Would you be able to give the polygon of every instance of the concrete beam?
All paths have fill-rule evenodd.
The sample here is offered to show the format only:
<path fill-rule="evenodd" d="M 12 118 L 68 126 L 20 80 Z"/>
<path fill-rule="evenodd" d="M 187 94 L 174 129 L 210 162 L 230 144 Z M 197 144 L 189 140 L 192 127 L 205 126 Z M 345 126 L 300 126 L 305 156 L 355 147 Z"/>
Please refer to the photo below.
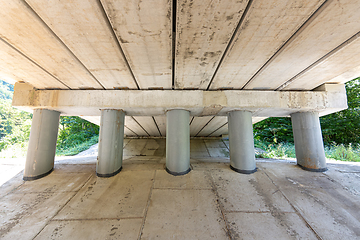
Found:
<path fill-rule="evenodd" d="M 44 108 L 61 112 L 62 115 L 91 116 L 100 116 L 100 109 L 123 109 L 128 116 L 150 116 L 165 115 L 166 111 L 173 109 L 183 109 L 189 111 L 191 116 L 225 116 L 230 111 L 239 110 L 250 111 L 253 117 L 277 117 L 290 116 L 290 114 L 297 112 L 318 112 L 320 116 L 325 115 L 342 110 L 347 108 L 347 102 L 345 86 L 342 84 L 336 84 L 326 88 L 325 91 L 304 91 L 300 92 L 290 91 L 244 91 L 238 90 L 216 91 L 186 90 L 74 90 L 36 90 L 29 85 L 24 83 L 16 83 L 13 101 L 13 106 L 26 111 L 31 111 L 38 108 Z"/>

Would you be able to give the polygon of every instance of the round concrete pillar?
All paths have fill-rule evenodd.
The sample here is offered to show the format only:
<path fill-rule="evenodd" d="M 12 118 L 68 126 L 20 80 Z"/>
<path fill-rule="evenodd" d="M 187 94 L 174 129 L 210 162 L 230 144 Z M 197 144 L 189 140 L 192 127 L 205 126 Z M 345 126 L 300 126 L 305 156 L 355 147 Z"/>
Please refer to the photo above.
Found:
<path fill-rule="evenodd" d="M 189 125 L 190 113 L 185 110 L 177 110 L 171 110 L 167 112 L 166 141 L 166 168 L 167 172 L 173 175 L 182 175 L 187 174 L 190 170 L 190 129 Z"/>
<path fill-rule="evenodd" d="M 34 109 L 33 116 L 31 128 L 28 148 L 23 178 L 25 181 L 38 179 L 47 175 L 53 170 L 56 147 L 57 138 L 59 123 L 60 112 L 44 109 Z"/>
<path fill-rule="evenodd" d="M 252 116 L 251 112 L 247 111 L 232 111 L 228 113 L 229 144 L 230 149 L 230 168 L 235 171 L 240 173 L 249 174 L 256 172 L 255 154 L 254 147 L 253 131 L 252 122 Z"/>
<path fill-rule="evenodd" d="M 297 162 L 298 165 L 304 169 L 310 171 L 322 172 L 327 170 L 326 165 L 326 161 L 322 136 L 320 123 L 319 118 L 319 114 L 316 112 L 301 112 L 297 113 L 291 114 L 292 125 L 294 138 L 295 147 Z"/>
<path fill-rule="evenodd" d="M 125 113 L 121 110 L 105 109 L 101 110 L 100 129 L 99 137 L 98 158 L 96 169 L 97 176 L 102 177 L 110 177 L 115 175 L 121 171 L 122 167 L 123 149 L 124 129 Z"/>

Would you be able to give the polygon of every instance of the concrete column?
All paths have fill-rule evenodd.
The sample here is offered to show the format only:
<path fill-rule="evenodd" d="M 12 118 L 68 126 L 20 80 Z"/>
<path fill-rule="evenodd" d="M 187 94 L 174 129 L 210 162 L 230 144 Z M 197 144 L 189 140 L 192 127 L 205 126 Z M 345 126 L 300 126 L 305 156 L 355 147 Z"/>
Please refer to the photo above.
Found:
<path fill-rule="evenodd" d="M 326 166 L 326 162 L 323 142 L 320 123 L 319 118 L 319 114 L 316 112 L 300 112 L 298 113 L 291 114 L 292 124 L 294 139 L 297 162 L 298 165 L 304 169 L 310 171 L 322 172 L 327 170 Z"/>
<path fill-rule="evenodd" d="M 110 177 L 115 175 L 121 171 L 122 167 L 123 149 L 124 129 L 125 113 L 121 110 L 105 109 L 101 110 L 100 129 L 99 140 L 98 155 L 98 159 L 96 167 L 97 176 L 102 177 Z"/>
<path fill-rule="evenodd" d="M 251 112 L 247 111 L 232 111 L 228 113 L 229 144 L 230 150 L 230 168 L 235 171 L 240 173 L 249 174 L 256 172 L 255 154 L 254 147 L 253 131 L 252 120 L 252 116 Z"/>
<path fill-rule="evenodd" d="M 44 109 L 34 109 L 30 135 L 28 149 L 23 178 L 25 181 L 38 179 L 43 177 L 51 173 L 54 166 L 54 162 L 56 147 L 57 138 L 59 123 L 60 112 Z"/>
<path fill-rule="evenodd" d="M 190 113 L 185 110 L 177 110 L 171 110 L 167 112 L 166 141 L 166 168 L 167 172 L 173 175 L 182 175 L 187 174 L 190 170 L 190 129 L 189 125 Z"/>

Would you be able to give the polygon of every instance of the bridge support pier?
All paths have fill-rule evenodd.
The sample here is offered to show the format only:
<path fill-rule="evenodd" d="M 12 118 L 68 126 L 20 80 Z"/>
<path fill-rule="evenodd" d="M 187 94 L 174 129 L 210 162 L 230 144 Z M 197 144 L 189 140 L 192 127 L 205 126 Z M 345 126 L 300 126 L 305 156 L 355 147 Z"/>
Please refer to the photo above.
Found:
<path fill-rule="evenodd" d="M 56 147 L 57 138 L 59 123 L 60 112 L 44 109 L 35 109 L 33 113 L 32 125 L 31 126 L 30 136 L 27 154 L 23 178 L 25 181 L 38 179 L 43 177 L 51 173 L 54 166 L 54 162 Z"/>
<path fill-rule="evenodd" d="M 115 175 L 121 171 L 122 167 L 123 151 L 124 129 L 125 114 L 123 110 L 105 109 L 101 110 L 100 129 L 99 140 L 98 155 L 98 159 L 96 169 L 97 176 L 102 177 L 110 177 Z"/>
<path fill-rule="evenodd" d="M 230 168 L 235 171 L 240 173 L 249 174 L 256 172 L 255 154 L 254 147 L 253 131 L 252 122 L 252 116 L 251 112 L 247 111 L 232 111 L 228 113 L 229 142 L 230 152 Z"/>
<path fill-rule="evenodd" d="M 326 163 L 323 141 L 320 124 L 319 117 L 319 113 L 315 112 L 299 112 L 291 114 L 292 124 L 294 139 L 297 162 L 298 165 L 305 170 L 318 172 L 322 172 L 327 170 Z"/>
<path fill-rule="evenodd" d="M 187 174 L 190 170 L 190 131 L 189 122 L 190 116 L 190 112 L 186 110 L 176 109 L 175 110 L 171 110 L 166 113 L 167 117 L 166 136 L 166 171 L 173 175 L 182 175 Z"/>

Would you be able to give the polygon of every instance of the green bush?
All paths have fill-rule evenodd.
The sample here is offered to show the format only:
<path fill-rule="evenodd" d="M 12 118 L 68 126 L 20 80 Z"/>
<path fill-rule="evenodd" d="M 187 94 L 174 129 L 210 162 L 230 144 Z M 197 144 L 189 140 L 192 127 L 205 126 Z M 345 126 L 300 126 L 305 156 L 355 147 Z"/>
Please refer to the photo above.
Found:
<path fill-rule="evenodd" d="M 88 149 L 93 145 L 97 143 L 98 143 L 98 135 L 95 135 L 85 141 L 78 144 L 66 145 L 62 148 L 57 147 L 56 151 L 56 155 L 61 156 L 70 156 L 75 155 L 79 153 Z"/>
<path fill-rule="evenodd" d="M 342 144 L 338 145 L 333 144 L 333 145 L 325 147 L 325 153 L 327 158 L 331 158 L 336 160 L 347 161 L 360 162 L 360 145 L 356 145 L 355 148 L 350 143 L 347 147 Z"/>

